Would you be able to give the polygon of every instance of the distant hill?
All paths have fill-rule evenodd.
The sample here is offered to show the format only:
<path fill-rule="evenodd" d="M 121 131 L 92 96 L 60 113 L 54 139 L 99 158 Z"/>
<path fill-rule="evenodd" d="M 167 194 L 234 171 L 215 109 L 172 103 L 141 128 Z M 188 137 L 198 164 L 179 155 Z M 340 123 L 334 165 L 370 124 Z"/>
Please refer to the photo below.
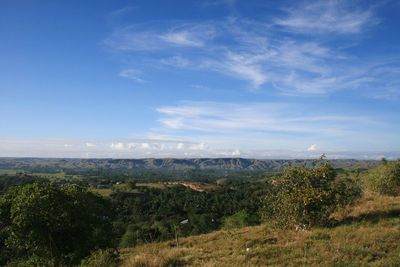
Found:
<path fill-rule="evenodd" d="M 100 169 L 119 170 L 121 171 L 134 169 L 149 170 L 155 169 L 164 170 L 174 170 L 174 171 L 195 169 L 204 170 L 208 170 L 239 171 L 244 170 L 249 171 L 253 170 L 277 172 L 281 171 L 285 167 L 291 165 L 301 165 L 310 166 L 316 161 L 299 159 L 297 160 L 276 160 L 268 159 L 264 160 L 258 159 L 230 158 L 193 158 L 183 159 L 173 158 L 157 159 L 153 158 L 139 159 L 94 159 L 38 158 L 14 158 L 8 157 L 6 158 L 0 158 L 0 169 L 32 169 L 37 168 L 42 169 L 65 170 L 87 170 Z M 344 168 L 348 169 L 363 168 L 369 168 L 375 166 L 380 161 L 368 160 L 340 159 L 330 161 L 335 168 Z"/>

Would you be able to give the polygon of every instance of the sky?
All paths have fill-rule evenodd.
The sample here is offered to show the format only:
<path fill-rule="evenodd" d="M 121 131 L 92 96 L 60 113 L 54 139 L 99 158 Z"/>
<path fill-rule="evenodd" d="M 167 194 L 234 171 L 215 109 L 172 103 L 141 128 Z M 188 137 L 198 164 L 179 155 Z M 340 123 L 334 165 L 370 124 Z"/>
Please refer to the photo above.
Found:
<path fill-rule="evenodd" d="M 400 1 L 344 1 L 184 0 L 159 1 L 147 0 L 80 1 L 76 0 L 0 0 L 0 156 L 112 158 L 218 157 L 273 158 L 314 158 L 324 152 L 330 158 L 400 158 Z"/>

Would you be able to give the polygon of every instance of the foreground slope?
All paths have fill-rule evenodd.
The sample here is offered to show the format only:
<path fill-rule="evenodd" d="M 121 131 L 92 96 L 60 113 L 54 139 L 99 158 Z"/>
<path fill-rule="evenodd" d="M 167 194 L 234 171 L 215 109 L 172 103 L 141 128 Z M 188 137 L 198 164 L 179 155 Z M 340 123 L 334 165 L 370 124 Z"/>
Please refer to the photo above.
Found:
<path fill-rule="evenodd" d="M 369 195 L 354 206 L 333 216 L 337 222 L 330 228 L 318 228 L 308 231 L 292 231 L 274 230 L 266 225 L 244 228 L 232 231 L 219 231 L 208 234 L 190 237 L 181 239 L 177 248 L 175 241 L 171 241 L 144 245 L 123 251 L 123 257 L 122 266 L 259 266 L 400 266 L 400 197 L 393 197 Z"/>

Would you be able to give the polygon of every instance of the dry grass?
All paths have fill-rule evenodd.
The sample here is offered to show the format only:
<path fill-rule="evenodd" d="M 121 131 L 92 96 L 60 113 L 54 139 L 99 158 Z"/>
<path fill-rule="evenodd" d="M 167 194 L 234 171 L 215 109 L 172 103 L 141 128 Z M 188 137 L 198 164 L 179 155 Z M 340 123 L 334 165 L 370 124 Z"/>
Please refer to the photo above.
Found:
<path fill-rule="evenodd" d="M 357 205 L 351 206 L 347 208 L 340 212 L 338 212 L 331 217 L 337 220 L 343 220 L 352 218 L 357 219 L 363 219 L 364 217 L 368 217 L 381 214 L 382 215 L 388 213 L 392 213 L 400 210 L 400 197 L 386 196 L 377 195 L 377 193 L 367 192 L 364 197 Z"/>
<path fill-rule="evenodd" d="M 400 197 L 385 197 L 373 195 L 368 195 L 356 205 L 332 216 L 338 221 L 335 226 L 328 228 L 320 228 L 302 232 L 276 230 L 265 225 L 240 229 L 233 231 L 219 231 L 203 235 L 190 237 L 182 239 L 179 248 L 175 246 L 173 241 L 149 244 L 122 251 L 124 258 L 121 266 L 216 266 L 220 267 L 225 266 L 400 266 Z"/>

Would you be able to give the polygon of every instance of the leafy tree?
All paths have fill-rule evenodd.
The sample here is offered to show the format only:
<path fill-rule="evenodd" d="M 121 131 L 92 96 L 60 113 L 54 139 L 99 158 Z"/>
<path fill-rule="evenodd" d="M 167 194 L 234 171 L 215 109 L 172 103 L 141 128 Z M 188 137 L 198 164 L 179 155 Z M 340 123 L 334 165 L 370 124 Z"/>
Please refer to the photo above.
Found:
<path fill-rule="evenodd" d="M 78 263 L 81 259 L 89 254 L 91 250 L 106 247 L 111 239 L 111 226 L 110 222 L 111 216 L 110 208 L 106 200 L 90 192 L 86 189 L 75 185 L 69 185 L 60 189 L 49 184 L 34 183 L 13 188 L 0 198 L 0 224 L 6 236 L 5 243 L 7 247 L 16 251 L 17 255 L 22 255 L 28 258 L 37 257 L 48 260 L 56 266 L 64 264 Z"/>
<path fill-rule="evenodd" d="M 18 185 L 22 185 L 37 182 L 45 182 L 47 181 L 43 178 L 36 176 L 24 173 L 18 173 L 16 174 L 6 174 L 0 175 L 0 195 L 6 193 L 7 191 L 10 187 Z"/>
<path fill-rule="evenodd" d="M 380 194 L 387 195 L 400 195 L 400 160 L 393 162 L 389 162 L 385 160 L 379 165 L 377 167 L 370 171 L 366 178 L 366 184 L 369 189 Z"/>
<path fill-rule="evenodd" d="M 263 211 L 264 218 L 272 220 L 278 226 L 283 227 L 300 226 L 304 228 L 308 228 L 313 226 L 326 224 L 331 213 L 340 207 L 348 204 L 358 199 L 361 195 L 361 191 L 355 182 L 349 179 L 345 180 L 338 180 L 336 173 L 329 163 L 324 162 L 312 168 L 300 166 L 287 168 L 281 177 L 276 178 L 271 181 L 271 190 L 265 199 L 265 205 Z"/>

